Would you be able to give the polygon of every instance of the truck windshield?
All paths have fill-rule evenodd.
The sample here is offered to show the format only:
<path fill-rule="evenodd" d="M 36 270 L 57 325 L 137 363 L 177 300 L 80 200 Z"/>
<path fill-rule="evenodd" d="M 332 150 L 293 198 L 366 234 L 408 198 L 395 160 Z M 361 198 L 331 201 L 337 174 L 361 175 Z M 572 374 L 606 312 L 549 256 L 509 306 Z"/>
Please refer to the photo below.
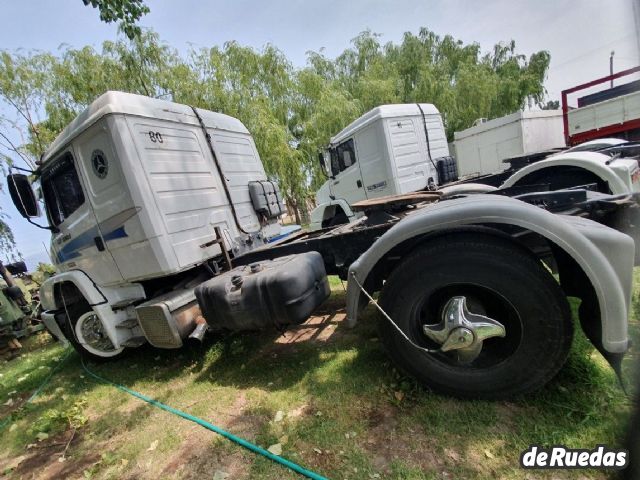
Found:
<path fill-rule="evenodd" d="M 80 182 L 76 171 L 71 153 L 67 152 L 59 159 L 54 161 L 54 164 L 43 172 L 41 179 L 41 184 L 47 213 L 50 223 L 54 226 L 58 226 L 85 202 L 84 196 Z"/>

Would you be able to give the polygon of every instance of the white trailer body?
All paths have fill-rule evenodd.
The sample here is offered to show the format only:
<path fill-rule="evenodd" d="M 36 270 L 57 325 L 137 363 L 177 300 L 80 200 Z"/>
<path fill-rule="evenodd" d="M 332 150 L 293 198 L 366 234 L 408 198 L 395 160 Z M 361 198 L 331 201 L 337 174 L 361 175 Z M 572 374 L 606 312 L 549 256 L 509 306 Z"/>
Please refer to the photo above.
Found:
<path fill-rule="evenodd" d="M 332 138 L 325 160 L 325 169 L 332 176 L 319 190 L 316 195 L 317 208 L 311 214 L 312 228 L 319 228 L 337 215 L 336 210 L 341 210 L 348 219 L 354 216 L 348 205 L 362 200 L 417 191 L 438 183 L 438 177 L 433 159 L 450 156 L 442 119 L 436 107 L 430 104 L 396 104 L 383 105 L 373 109 L 357 119 Z"/>
<path fill-rule="evenodd" d="M 587 140 L 604 136 L 611 135 L 611 129 L 617 126 L 637 124 L 640 117 L 640 90 L 628 94 L 568 110 L 568 131 L 570 136 L 579 139 Z"/>
<path fill-rule="evenodd" d="M 541 111 L 523 111 L 488 121 L 454 134 L 454 142 L 459 175 L 462 177 L 472 175 L 481 175 L 495 173 L 505 169 L 509 166 L 501 162 L 505 159 L 523 154 L 564 147 L 562 111 L 558 110 L 545 110 Z"/>

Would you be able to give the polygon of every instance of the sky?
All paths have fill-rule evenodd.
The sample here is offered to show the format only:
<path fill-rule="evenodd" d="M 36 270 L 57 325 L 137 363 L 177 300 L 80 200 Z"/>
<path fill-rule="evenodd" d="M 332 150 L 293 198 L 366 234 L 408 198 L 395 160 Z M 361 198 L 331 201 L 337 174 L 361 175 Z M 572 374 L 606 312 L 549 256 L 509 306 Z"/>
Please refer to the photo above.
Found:
<path fill-rule="evenodd" d="M 497 42 L 515 40 L 518 53 L 528 54 L 547 49 L 551 54 L 551 64 L 545 84 L 550 99 L 559 99 L 561 90 L 609 74 L 609 54 L 614 51 L 614 72 L 640 65 L 640 42 L 638 35 L 640 8 L 636 0 L 378 0 L 321 1 L 295 0 L 215 0 L 145 0 L 152 12 L 142 19 L 141 26 L 154 29 L 166 43 L 185 54 L 190 48 L 209 47 L 233 40 L 259 49 L 270 42 L 283 51 L 297 68 L 306 65 L 306 51 L 323 49 L 326 56 L 335 57 L 348 47 L 351 39 L 366 29 L 382 34 L 381 42 L 400 42 L 405 31 L 417 32 L 423 26 L 441 35 L 449 34 L 465 43 L 476 42 L 487 52 Z M 2 19 L 0 23 L 0 49 L 25 52 L 36 50 L 56 52 L 65 45 L 76 47 L 91 45 L 99 49 L 102 41 L 116 39 L 118 27 L 101 23 L 97 11 L 78 0 L 0 0 Z M 19 249 L 30 264 L 47 259 L 43 243 L 48 243 L 48 232 L 32 226 L 21 219 L 5 193 L 0 196 L 2 211 L 7 214 Z"/>

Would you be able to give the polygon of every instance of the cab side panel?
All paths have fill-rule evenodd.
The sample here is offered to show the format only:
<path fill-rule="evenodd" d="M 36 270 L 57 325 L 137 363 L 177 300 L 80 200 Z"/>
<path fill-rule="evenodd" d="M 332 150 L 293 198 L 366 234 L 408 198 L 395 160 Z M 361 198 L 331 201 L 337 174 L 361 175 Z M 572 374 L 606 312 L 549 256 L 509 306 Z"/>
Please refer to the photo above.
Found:
<path fill-rule="evenodd" d="M 356 153 L 358 163 L 360 167 L 366 196 L 368 198 L 373 198 L 395 194 L 394 182 L 388 155 L 388 150 L 384 144 L 384 126 L 381 121 L 377 121 L 357 133 L 355 137 Z"/>
<path fill-rule="evenodd" d="M 429 159 L 423 120 L 421 116 L 387 119 L 387 125 L 390 149 L 396 172 L 396 180 L 399 194 L 413 192 L 427 188 L 430 178 L 437 183 L 437 173 L 430 159 Z M 429 144 L 432 160 L 449 154 L 445 135 L 441 120 L 439 115 L 426 115 L 426 123 L 429 135 Z"/>
<path fill-rule="evenodd" d="M 204 143 L 202 132 L 194 126 L 145 118 L 127 117 L 127 121 L 155 204 L 159 213 L 162 234 L 177 262 L 177 269 L 182 269 L 194 264 L 202 262 L 221 252 L 217 244 L 202 248 L 200 246 L 214 239 L 213 227 L 217 225 L 228 230 L 232 224 L 228 203 L 213 163 Z"/>
<path fill-rule="evenodd" d="M 257 152 L 253 139 L 248 134 L 217 129 L 207 129 L 211 136 L 215 151 L 226 181 L 240 223 L 245 231 L 252 232 L 258 230 L 260 226 L 250 198 L 248 186 L 249 182 L 259 180 L 266 180 L 266 174 Z"/>

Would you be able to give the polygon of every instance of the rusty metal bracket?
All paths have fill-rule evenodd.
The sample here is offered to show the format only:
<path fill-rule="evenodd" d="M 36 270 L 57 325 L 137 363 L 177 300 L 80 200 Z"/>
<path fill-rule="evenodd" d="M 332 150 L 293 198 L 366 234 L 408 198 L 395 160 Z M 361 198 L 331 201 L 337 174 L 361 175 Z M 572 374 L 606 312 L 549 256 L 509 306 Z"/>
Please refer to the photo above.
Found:
<path fill-rule="evenodd" d="M 224 238 L 220 228 L 221 227 L 215 226 L 214 231 L 216 237 L 215 239 L 200 245 L 200 248 L 207 248 L 211 246 L 216 244 L 220 245 L 221 250 L 225 260 L 228 270 L 232 270 L 232 262 L 225 244 Z"/>

